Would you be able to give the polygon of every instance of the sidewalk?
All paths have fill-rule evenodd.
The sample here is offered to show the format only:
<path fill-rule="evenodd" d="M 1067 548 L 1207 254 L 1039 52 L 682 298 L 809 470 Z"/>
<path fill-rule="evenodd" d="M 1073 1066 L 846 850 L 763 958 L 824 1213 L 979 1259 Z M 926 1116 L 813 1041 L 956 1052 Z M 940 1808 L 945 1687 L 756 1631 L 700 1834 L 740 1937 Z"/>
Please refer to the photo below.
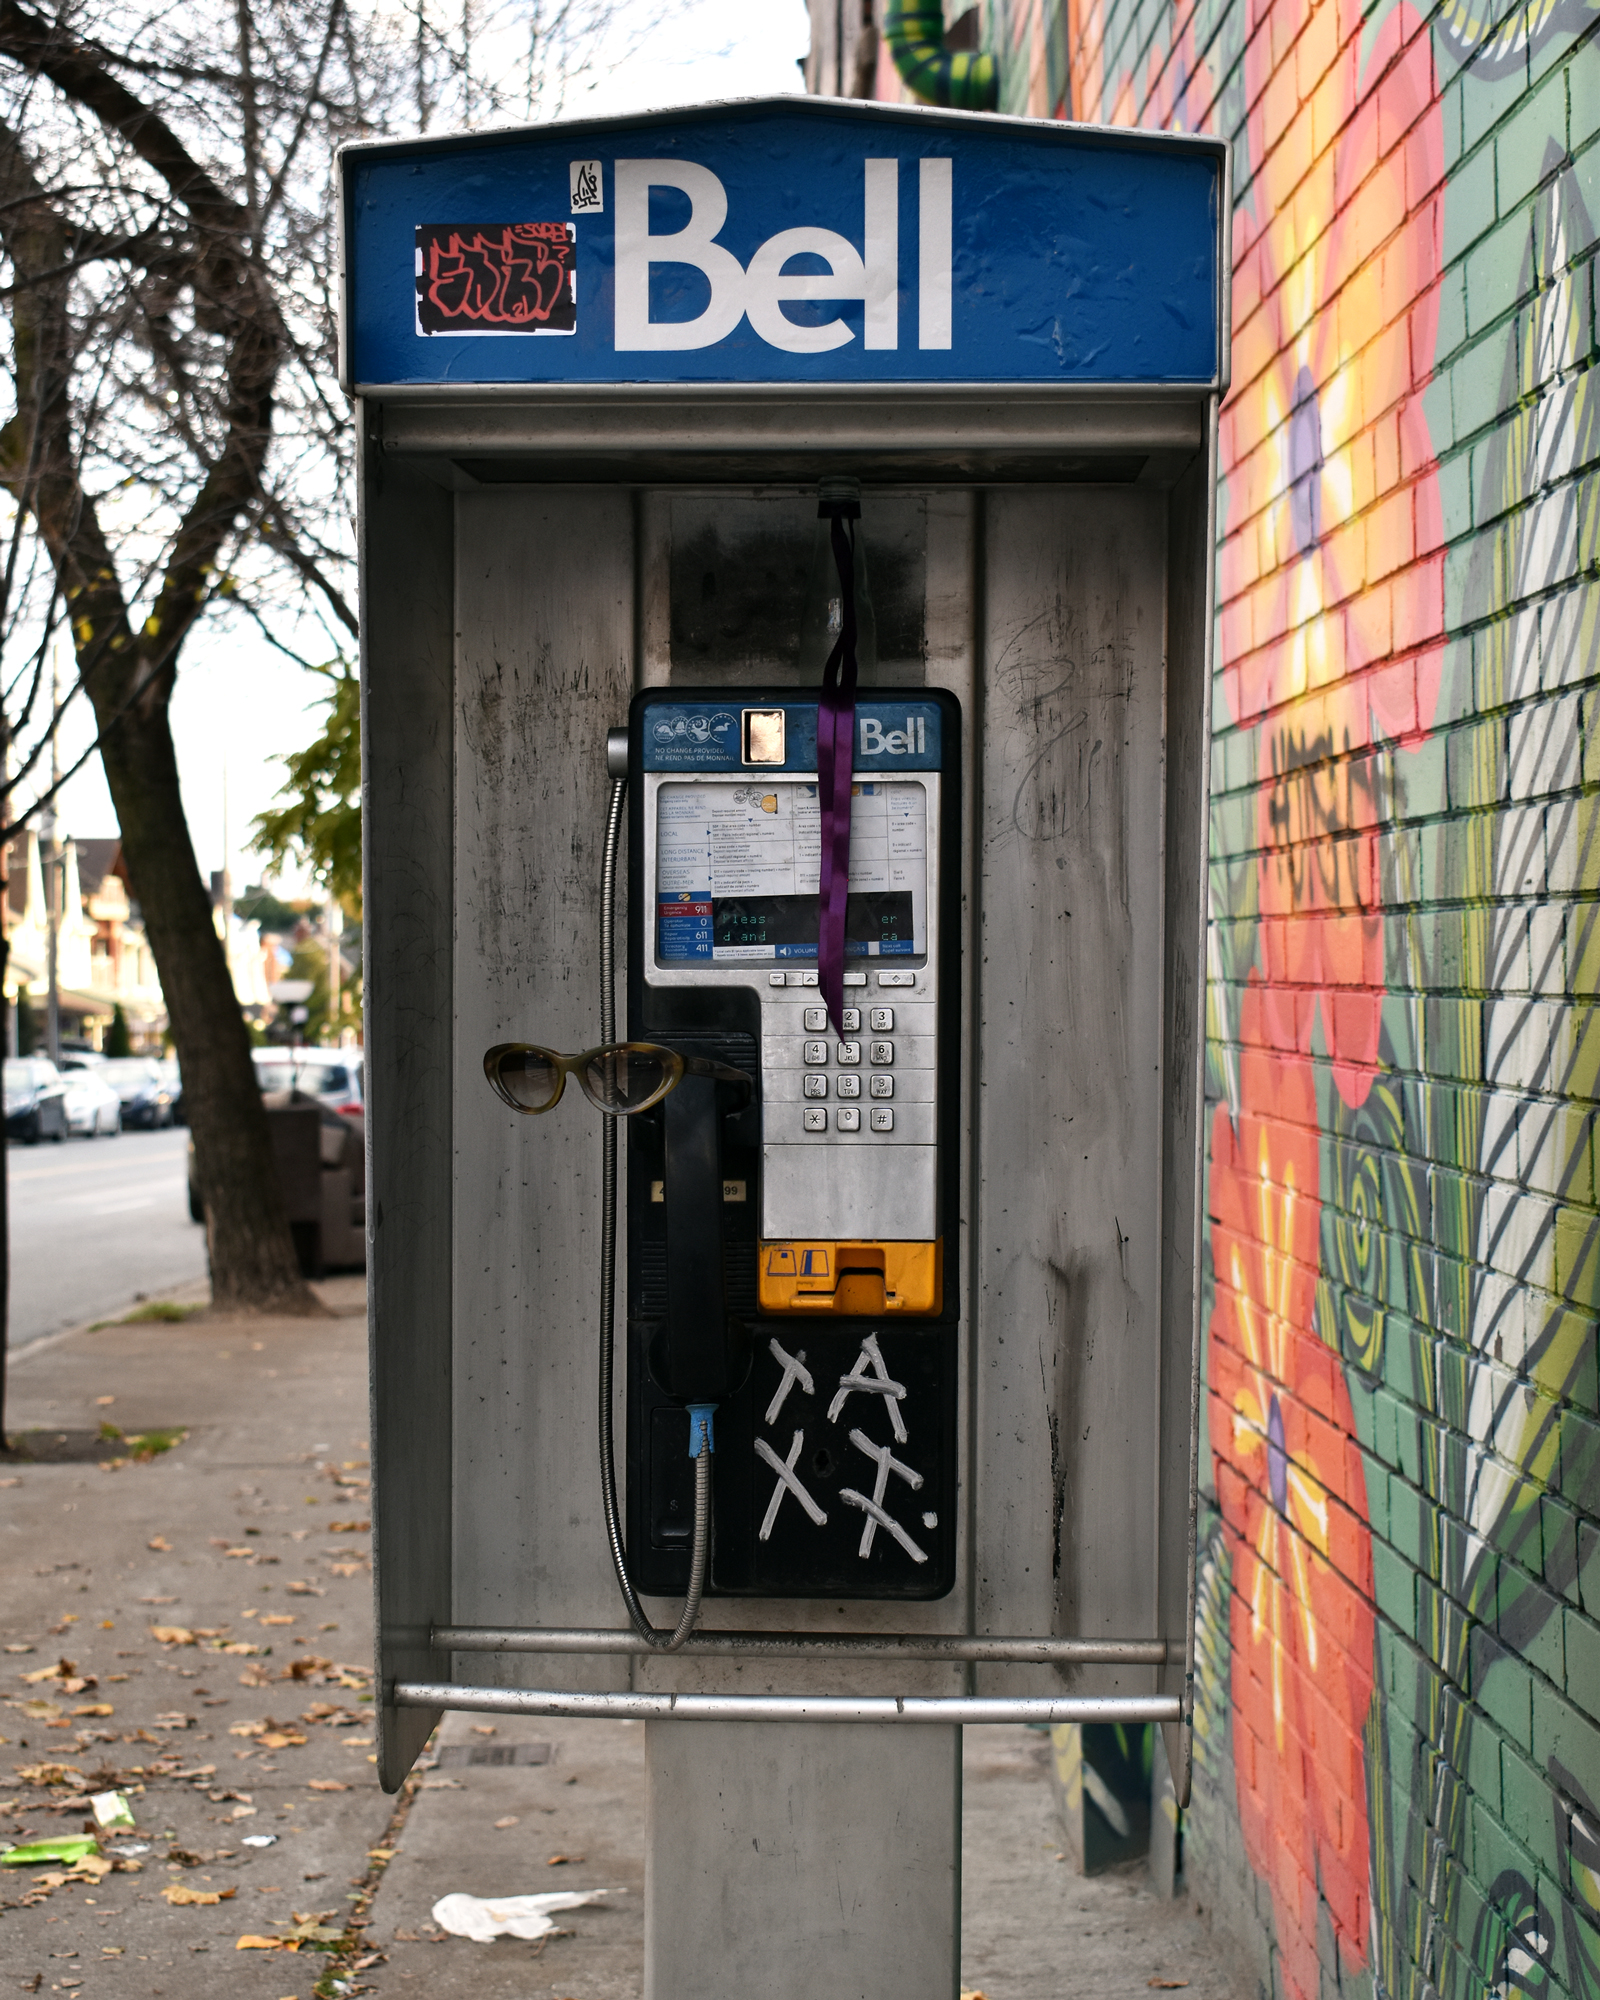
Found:
<path fill-rule="evenodd" d="M 0 1466 L 0 1697 L 0 1845 L 81 1831 L 88 1792 L 118 1784 L 131 1791 L 140 1831 L 102 1842 L 117 1871 L 71 1882 L 63 1865 L 0 1872 L 0 1967 L 26 1991 L 93 2000 L 209 2000 L 224 1982 L 237 2000 L 308 2000 L 313 1991 L 468 2000 L 637 2000 L 642 1990 L 643 1726 L 447 1717 L 427 1769 L 397 1800 L 379 1793 L 372 1760 L 365 1341 L 359 1278 L 321 1288 L 341 1318 L 314 1321 L 205 1318 L 71 1333 L 12 1357 L 11 1430 L 187 1427 L 187 1439 L 146 1464 Z M 1019 1729 L 969 1729 L 965 1749 L 963 1986 L 995 2000 L 1147 1999 L 1151 1981 L 1187 1980 L 1190 2000 L 1229 2000 L 1246 1989 L 1185 1903 L 1158 1900 L 1139 1868 L 1085 1882 L 1059 1863 L 1042 1736 Z M 564 1936 L 481 1945 L 437 1932 L 431 1906 L 449 1891 L 496 1895 L 602 1888 L 607 1899 L 558 1917 Z M 341 1934 L 340 1954 L 236 1946 L 241 1936 L 278 1937 L 309 1923 Z"/>

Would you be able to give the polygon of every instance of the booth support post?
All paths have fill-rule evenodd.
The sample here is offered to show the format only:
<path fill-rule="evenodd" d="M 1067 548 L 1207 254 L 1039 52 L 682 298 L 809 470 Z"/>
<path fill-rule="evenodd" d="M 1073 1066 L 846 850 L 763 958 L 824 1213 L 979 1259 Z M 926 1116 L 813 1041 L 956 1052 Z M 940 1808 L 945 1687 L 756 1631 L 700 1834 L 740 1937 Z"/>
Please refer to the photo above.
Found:
<path fill-rule="evenodd" d="M 759 1993 L 763 2000 L 930 2000 L 955 1993 L 959 1967 L 961 1730 L 953 1725 L 765 1724 L 661 1722 L 647 1724 L 648 1821 L 645 2000 L 748 2000 Z"/>

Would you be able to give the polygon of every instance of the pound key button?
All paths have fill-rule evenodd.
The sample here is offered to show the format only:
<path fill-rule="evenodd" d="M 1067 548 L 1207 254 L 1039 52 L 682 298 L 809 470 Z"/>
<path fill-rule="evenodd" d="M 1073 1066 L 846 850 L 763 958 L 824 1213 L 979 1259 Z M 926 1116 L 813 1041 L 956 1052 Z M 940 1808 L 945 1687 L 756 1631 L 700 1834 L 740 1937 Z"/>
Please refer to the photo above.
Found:
<path fill-rule="evenodd" d="M 803 1097 L 810 1099 L 819 1099 L 826 1098 L 828 1094 L 828 1077 L 823 1073 L 806 1073 L 803 1079 Z"/>
<path fill-rule="evenodd" d="M 889 1132 L 893 1130 L 894 1113 L 892 1108 L 886 1105 L 876 1106 L 870 1108 L 870 1129 L 875 1132 Z"/>

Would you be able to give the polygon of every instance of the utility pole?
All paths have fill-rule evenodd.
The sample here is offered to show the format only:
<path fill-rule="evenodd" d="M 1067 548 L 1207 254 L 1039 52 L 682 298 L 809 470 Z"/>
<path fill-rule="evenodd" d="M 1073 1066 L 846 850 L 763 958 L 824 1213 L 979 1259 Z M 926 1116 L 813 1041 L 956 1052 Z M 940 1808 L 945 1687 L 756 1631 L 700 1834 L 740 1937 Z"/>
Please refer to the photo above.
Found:
<path fill-rule="evenodd" d="M 342 966 L 339 944 L 343 926 L 342 908 L 330 890 L 326 907 L 326 935 L 328 958 L 328 1015 L 333 1044 L 339 1045 L 341 1029 L 341 994 L 340 985 Z"/>
<path fill-rule="evenodd" d="M 60 1063 L 60 1021 L 58 961 L 62 875 L 57 827 L 56 797 L 61 778 L 59 755 L 59 689 L 58 656 L 53 648 L 51 683 L 51 794 L 47 811 L 41 817 L 41 831 L 45 847 L 43 866 L 47 919 L 47 1007 L 46 1052 L 52 1062 Z"/>

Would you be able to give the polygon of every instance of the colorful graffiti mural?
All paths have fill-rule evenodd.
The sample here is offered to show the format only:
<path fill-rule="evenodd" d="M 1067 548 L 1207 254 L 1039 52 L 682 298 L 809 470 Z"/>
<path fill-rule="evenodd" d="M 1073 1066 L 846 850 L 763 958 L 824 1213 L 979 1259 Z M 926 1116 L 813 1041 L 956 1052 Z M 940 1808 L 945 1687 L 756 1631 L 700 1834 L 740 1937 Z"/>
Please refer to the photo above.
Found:
<path fill-rule="evenodd" d="M 1264 1994 L 1600 1996 L 1600 1271 L 1595 1114 L 1600 1084 L 1600 412 L 1595 399 L 1594 247 L 1600 231 L 1600 12 L 1587 0 L 1445 0 L 1431 12 L 1398 0 L 987 0 L 977 43 L 997 58 L 999 110 L 1226 134 L 1235 158 L 1233 387 L 1223 413 L 1211 886 L 1206 1432 L 1211 1474 L 1199 1601 L 1196 1793 L 1184 1850 L 1213 1912 L 1253 1954 Z M 904 94 L 880 52 L 878 94 Z"/>

